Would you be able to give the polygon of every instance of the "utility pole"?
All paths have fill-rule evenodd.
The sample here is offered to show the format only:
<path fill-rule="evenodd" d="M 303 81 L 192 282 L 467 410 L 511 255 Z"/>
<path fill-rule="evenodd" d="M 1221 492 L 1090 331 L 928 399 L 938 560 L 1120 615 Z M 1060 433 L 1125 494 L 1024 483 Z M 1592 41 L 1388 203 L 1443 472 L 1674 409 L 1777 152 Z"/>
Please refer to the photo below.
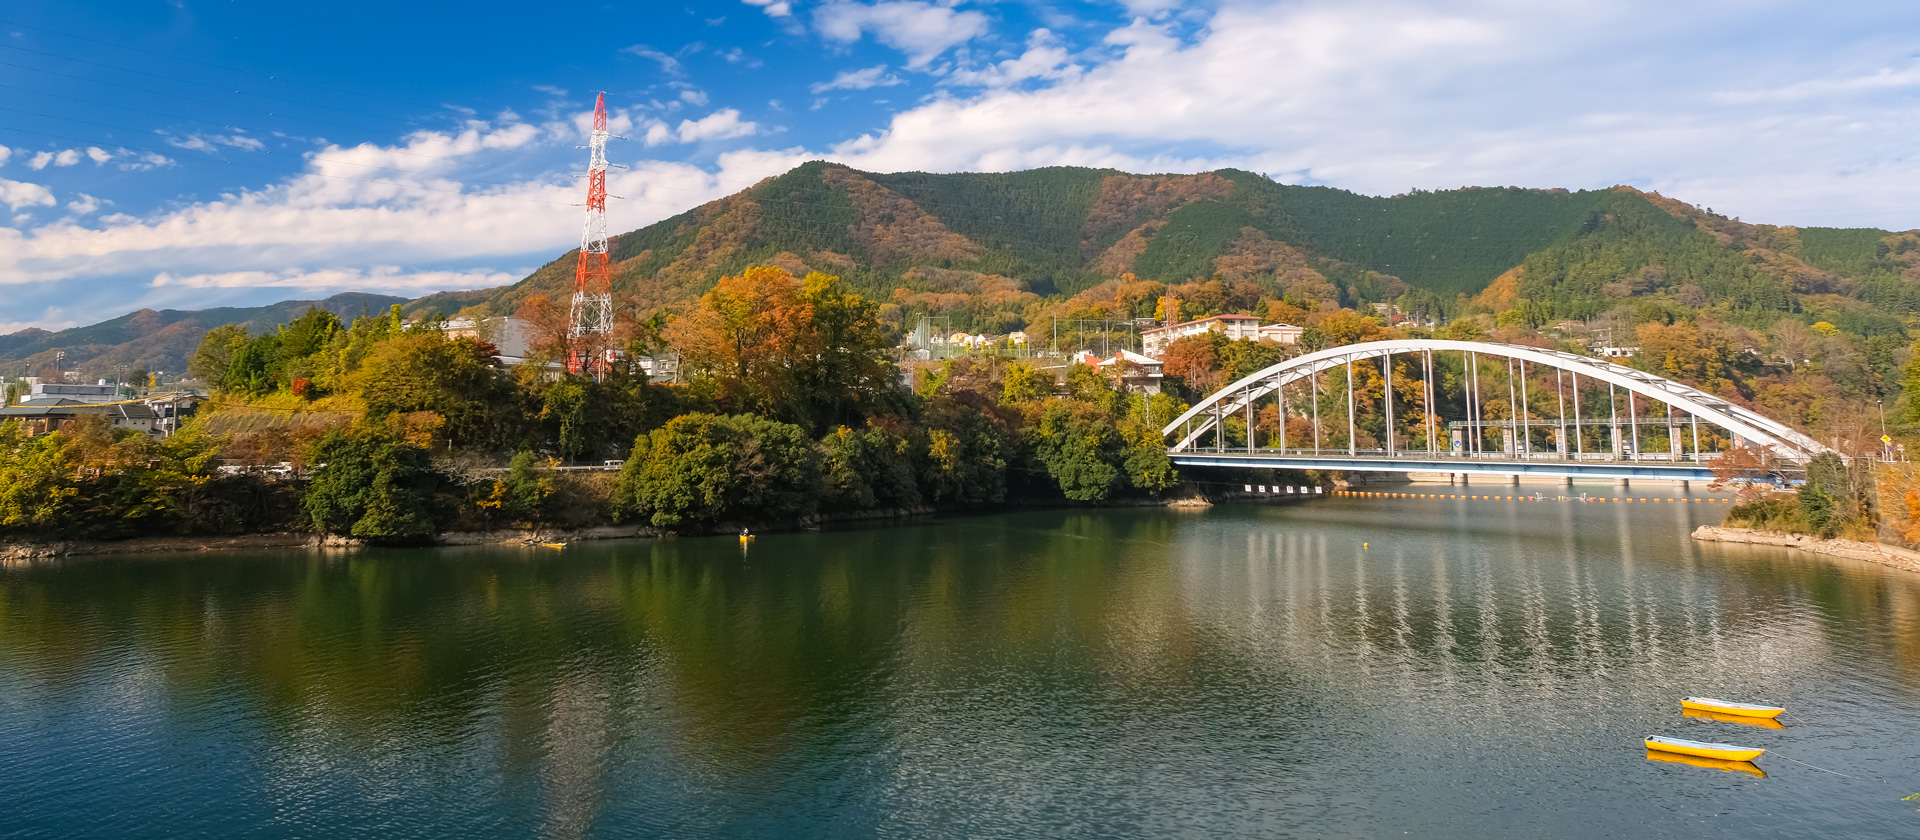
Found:
<path fill-rule="evenodd" d="M 1884 397 L 1876 401 L 1878 405 L 1880 425 L 1882 433 L 1881 438 L 1882 448 L 1885 453 L 1886 460 L 1891 461 L 1892 447 L 1891 438 L 1887 433 L 1884 412 Z"/>
<path fill-rule="evenodd" d="M 576 286 L 570 313 L 568 367 L 570 373 L 578 374 L 589 370 L 597 376 L 603 375 L 609 365 L 606 355 L 613 326 L 611 299 L 611 273 L 606 214 L 606 172 L 609 166 L 604 152 L 609 136 L 604 98 L 602 93 L 597 95 L 589 146 L 582 147 L 590 150 L 587 209 L 576 269 Z"/>

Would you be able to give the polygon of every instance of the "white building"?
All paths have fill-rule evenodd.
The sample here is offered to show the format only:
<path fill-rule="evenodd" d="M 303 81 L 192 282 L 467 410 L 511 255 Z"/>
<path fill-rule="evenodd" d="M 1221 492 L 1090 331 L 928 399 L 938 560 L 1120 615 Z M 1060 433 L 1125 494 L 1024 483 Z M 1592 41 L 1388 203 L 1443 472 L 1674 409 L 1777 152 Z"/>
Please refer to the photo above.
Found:
<path fill-rule="evenodd" d="M 1259 326 L 1258 333 L 1258 339 L 1286 345 L 1297 344 L 1305 328 L 1282 323 Z"/>
<path fill-rule="evenodd" d="M 103 379 L 94 385 L 45 382 L 32 384 L 29 400 L 64 400 L 76 403 L 99 404 L 115 402 L 119 400 L 118 387 Z"/>
<path fill-rule="evenodd" d="M 1163 356 L 1168 345 L 1178 339 L 1217 330 L 1223 332 L 1228 340 L 1257 339 L 1260 326 L 1259 319 L 1253 316 L 1228 314 L 1144 330 L 1140 333 L 1145 355 L 1157 358 Z"/>

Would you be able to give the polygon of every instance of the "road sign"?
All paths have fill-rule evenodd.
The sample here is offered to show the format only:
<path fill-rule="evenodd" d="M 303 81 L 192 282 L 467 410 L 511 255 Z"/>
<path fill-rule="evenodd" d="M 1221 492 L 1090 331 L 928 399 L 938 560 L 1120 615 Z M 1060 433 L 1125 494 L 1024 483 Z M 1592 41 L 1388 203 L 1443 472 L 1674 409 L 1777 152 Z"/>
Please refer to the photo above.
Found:
<path fill-rule="evenodd" d="M 1880 439 L 1884 443 L 1891 443 L 1892 441 L 1891 437 L 1883 435 Z"/>

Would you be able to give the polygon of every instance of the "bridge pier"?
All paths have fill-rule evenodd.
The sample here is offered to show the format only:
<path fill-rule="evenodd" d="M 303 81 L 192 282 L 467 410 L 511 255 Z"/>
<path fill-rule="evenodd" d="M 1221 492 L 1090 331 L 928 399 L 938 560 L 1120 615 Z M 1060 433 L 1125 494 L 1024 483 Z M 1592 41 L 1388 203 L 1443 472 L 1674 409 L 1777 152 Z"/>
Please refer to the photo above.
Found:
<path fill-rule="evenodd" d="M 1521 483 L 1519 475 L 1508 476 L 1508 484 L 1511 486 L 1517 486 Z"/>
<path fill-rule="evenodd" d="M 1614 486 L 1625 489 L 1630 487 L 1630 480 L 1626 478 L 1616 478 L 1614 481 Z"/>

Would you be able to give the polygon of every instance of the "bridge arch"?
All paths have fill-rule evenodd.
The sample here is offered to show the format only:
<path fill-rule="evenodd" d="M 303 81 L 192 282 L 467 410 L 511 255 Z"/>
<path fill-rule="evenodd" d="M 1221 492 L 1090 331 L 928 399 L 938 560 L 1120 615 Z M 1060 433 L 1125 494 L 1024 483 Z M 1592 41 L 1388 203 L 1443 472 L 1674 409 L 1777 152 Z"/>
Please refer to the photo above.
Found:
<path fill-rule="evenodd" d="M 1174 453 L 1193 450 L 1195 443 L 1229 416 L 1251 411 L 1258 401 L 1270 395 L 1283 394 L 1288 385 L 1366 360 L 1383 359 L 1418 354 L 1423 360 L 1426 386 L 1421 398 L 1426 407 L 1429 447 L 1434 439 L 1436 421 L 1431 387 L 1434 352 L 1459 352 L 1476 361 L 1479 356 L 1506 359 L 1521 366 L 1523 380 L 1526 364 L 1544 365 L 1573 375 L 1576 394 L 1581 376 L 1613 386 L 1660 403 L 1727 430 L 1740 441 L 1771 450 L 1777 456 L 1800 461 L 1829 449 L 1817 441 L 1775 420 L 1693 387 L 1608 361 L 1559 351 L 1521 345 L 1430 339 L 1410 339 L 1361 343 L 1317 351 L 1276 364 L 1237 380 L 1207 396 L 1164 427 L 1163 438 L 1184 431 L 1169 447 Z M 1566 417 L 1540 420 L 1531 427 L 1551 428 Z M 1492 422 L 1494 426 L 1530 425 L 1517 419 Z M 1489 421 L 1471 416 L 1468 420 L 1484 431 Z M 1390 455 L 1396 447 L 1390 433 L 1386 448 Z M 1392 400 L 1388 398 L 1386 410 L 1391 421 Z M 1580 422 L 1577 396 L 1574 421 Z"/>

